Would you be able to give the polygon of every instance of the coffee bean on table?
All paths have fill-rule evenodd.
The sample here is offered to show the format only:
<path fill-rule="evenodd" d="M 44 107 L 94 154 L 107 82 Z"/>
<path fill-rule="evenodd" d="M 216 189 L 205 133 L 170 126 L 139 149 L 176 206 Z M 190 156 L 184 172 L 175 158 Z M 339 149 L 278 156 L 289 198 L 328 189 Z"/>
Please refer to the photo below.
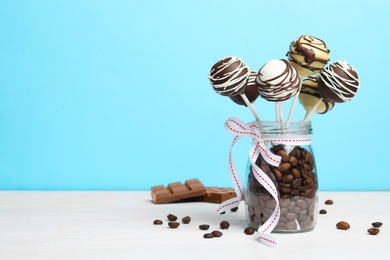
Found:
<path fill-rule="evenodd" d="M 235 207 L 229 210 L 233 211 L 231 212 L 236 212 L 238 209 L 238 207 Z"/>
<path fill-rule="evenodd" d="M 168 224 L 169 227 L 174 229 L 175 228 L 179 227 L 180 223 L 175 221 L 170 221 Z"/>
<path fill-rule="evenodd" d="M 324 209 L 322 209 L 318 212 L 321 214 L 327 214 L 327 211 Z"/>
<path fill-rule="evenodd" d="M 376 235 L 381 231 L 377 228 L 370 228 L 367 230 L 369 234 L 374 235 Z"/>
<path fill-rule="evenodd" d="M 381 222 L 374 222 L 373 221 L 372 226 L 376 228 L 381 227 L 383 223 Z"/>
<path fill-rule="evenodd" d="M 220 224 L 221 229 L 228 229 L 230 227 L 230 223 L 227 221 L 222 221 Z"/>
<path fill-rule="evenodd" d="M 337 223 L 336 226 L 338 229 L 344 230 L 348 230 L 350 228 L 350 224 L 344 221 L 341 221 Z"/>
<path fill-rule="evenodd" d="M 163 223 L 164 222 L 158 219 L 157 219 L 155 220 L 154 220 L 153 224 L 156 225 L 162 225 Z"/>
<path fill-rule="evenodd" d="M 325 201 L 325 204 L 328 205 L 332 205 L 334 203 L 333 200 L 329 199 Z"/>
<path fill-rule="evenodd" d="M 206 235 L 205 233 L 203 237 L 206 238 L 213 238 L 214 237 L 213 234 L 209 233 L 206 233 Z"/>
<path fill-rule="evenodd" d="M 214 236 L 212 237 L 220 237 L 224 234 L 223 233 L 217 230 L 214 231 L 210 233 Z"/>
<path fill-rule="evenodd" d="M 185 224 L 189 224 L 191 221 L 191 217 L 189 216 L 184 217 L 182 218 L 182 222 Z"/>
<path fill-rule="evenodd" d="M 203 224 L 199 225 L 199 228 L 202 230 L 208 230 L 209 229 L 209 225 L 207 224 Z"/>
<path fill-rule="evenodd" d="M 247 235 L 253 235 L 254 233 L 254 229 L 250 227 L 248 227 L 244 229 L 244 233 Z"/>
<path fill-rule="evenodd" d="M 172 221 L 176 221 L 177 220 L 177 216 L 176 216 L 172 214 L 168 214 L 167 217 L 168 220 Z"/>

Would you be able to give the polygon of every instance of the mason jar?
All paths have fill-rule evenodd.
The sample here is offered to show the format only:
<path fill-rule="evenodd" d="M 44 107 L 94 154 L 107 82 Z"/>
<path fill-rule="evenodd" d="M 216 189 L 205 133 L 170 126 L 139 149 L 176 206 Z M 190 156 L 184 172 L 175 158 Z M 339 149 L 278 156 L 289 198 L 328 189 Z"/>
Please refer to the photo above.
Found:
<path fill-rule="evenodd" d="M 262 121 L 258 126 L 261 134 L 261 138 L 270 149 L 271 152 L 281 157 L 281 161 L 278 166 L 274 166 L 267 163 L 260 154 L 255 161 L 256 165 L 271 179 L 277 190 L 279 203 L 278 205 L 275 199 L 259 182 L 253 173 L 251 161 L 249 161 L 247 169 L 247 177 L 244 191 L 247 225 L 253 228 L 257 229 L 266 222 L 274 211 L 276 206 L 280 206 L 280 218 L 273 232 L 284 233 L 292 233 L 303 232 L 312 230 L 316 226 L 318 210 L 318 184 L 317 171 L 311 141 L 312 129 L 310 121 L 292 121 L 286 128 L 285 122 L 269 121 Z"/>

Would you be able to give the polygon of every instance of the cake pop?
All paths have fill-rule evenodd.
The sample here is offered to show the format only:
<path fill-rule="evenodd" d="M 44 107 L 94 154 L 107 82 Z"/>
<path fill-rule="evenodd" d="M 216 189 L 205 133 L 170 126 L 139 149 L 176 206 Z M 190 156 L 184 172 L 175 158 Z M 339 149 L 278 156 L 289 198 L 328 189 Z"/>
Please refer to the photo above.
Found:
<path fill-rule="evenodd" d="M 338 61 L 332 64 L 331 64 L 320 73 L 320 77 L 318 83 L 318 90 L 321 97 L 328 100 L 340 103 L 352 100 L 356 94 L 360 84 L 359 81 L 358 74 L 354 67 L 349 64 L 345 61 Z"/>
<path fill-rule="evenodd" d="M 249 101 L 249 102 L 253 104 L 254 101 L 258 98 L 259 94 L 258 90 L 257 92 L 257 87 L 255 81 L 256 81 L 257 71 L 253 70 L 251 70 L 247 80 L 245 89 L 243 93 L 245 94 Z M 241 95 L 237 95 L 235 96 L 230 96 L 230 97 L 235 103 L 240 105 L 247 106 Z"/>
<path fill-rule="evenodd" d="M 313 112 L 315 113 L 324 114 L 331 110 L 334 106 L 335 102 L 331 101 L 327 101 L 320 97 L 319 93 L 318 92 L 318 84 L 319 76 L 317 75 L 312 75 L 307 78 L 303 81 L 301 90 L 299 95 L 299 99 L 304 108 L 307 112 L 309 112 L 314 108 L 315 108 Z M 318 104 L 319 100 L 321 102 Z M 314 107 L 317 106 L 316 108 Z"/>
<path fill-rule="evenodd" d="M 245 90 L 247 79 L 249 75 L 250 70 L 248 66 L 244 64 L 240 58 L 228 56 L 213 65 L 208 76 L 212 86 L 217 93 L 224 96 L 233 96 L 240 95 Z"/>
<path fill-rule="evenodd" d="M 261 96 L 268 101 L 276 102 L 283 101 L 288 99 L 297 93 L 299 85 L 299 79 L 298 74 L 296 70 L 287 60 L 282 59 L 278 60 L 275 59 L 271 60 L 261 67 L 256 78 L 256 83 L 258 91 Z"/>
<path fill-rule="evenodd" d="M 317 74 L 323 69 L 330 59 L 329 54 L 330 52 L 325 43 L 325 42 L 318 38 L 311 36 L 303 35 L 291 42 L 289 51 L 287 53 L 288 59 L 294 67 L 298 72 L 299 76 L 306 77 L 310 75 Z"/>

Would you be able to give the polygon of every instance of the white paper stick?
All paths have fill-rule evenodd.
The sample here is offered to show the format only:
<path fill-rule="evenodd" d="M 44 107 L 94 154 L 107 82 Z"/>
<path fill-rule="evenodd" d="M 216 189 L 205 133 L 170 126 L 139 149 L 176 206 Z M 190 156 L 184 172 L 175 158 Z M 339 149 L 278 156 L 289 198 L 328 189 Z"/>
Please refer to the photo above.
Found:
<path fill-rule="evenodd" d="M 303 120 L 304 121 L 309 121 L 311 117 L 315 112 L 321 103 L 322 102 L 322 98 L 320 98 L 314 106 L 309 110 L 307 110 L 307 112 Z"/>
<path fill-rule="evenodd" d="M 294 112 L 297 101 L 298 100 L 302 85 L 303 81 L 303 77 L 300 76 L 299 79 L 300 77 L 300 84 L 297 92 L 295 96 L 294 97 L 290 110 L 287 121 L 286 126 L 286 128 L 288 128 Z"/>
<path fill-rule="evenodd" d="M 250 110 L 254 116 L 256 120 L 256 121 L 261 122 L 260 118 L 253 104 L 253 103 L 250 102 L 247 97 L 243 92 L 241 95 L 241 96 L 243 99 L 245 103 Z"/>

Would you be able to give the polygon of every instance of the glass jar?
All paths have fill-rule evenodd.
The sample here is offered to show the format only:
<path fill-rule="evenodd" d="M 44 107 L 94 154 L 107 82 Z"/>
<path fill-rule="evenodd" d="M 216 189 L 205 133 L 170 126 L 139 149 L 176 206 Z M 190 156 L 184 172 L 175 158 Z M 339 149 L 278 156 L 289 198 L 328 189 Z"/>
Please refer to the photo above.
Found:
<path fill-rule="evenodd" d="M 256 165 L 272 180 L 276 187 L 279 199 L 280 217 L 278 222 L 273 232 L 284 233 L 293 233 L 309 231 L 314 229 L 317 221 L 318 207 L 318 183 L 316 166 L 310 137 L 312 133 L 311 121 L 291 121 L 288 127 L 284 127 L 282 122 L 270 121 L 262 121 L 258 126 L 261 134 L 261 138 L 274 154 L 281 156 L 281 161 L 279 166 L 273 166 L 267 163 L 260 154 L 256 160 Z M 247 177 L 244 194 L 245 200 L 247 224 L 252 228 L 257 229 L 269 219 L 277 204 L 275 199 L 258 181 L 253 173 L 252 168 L 251 161 L 249 161 L 247 169 Z"/>

